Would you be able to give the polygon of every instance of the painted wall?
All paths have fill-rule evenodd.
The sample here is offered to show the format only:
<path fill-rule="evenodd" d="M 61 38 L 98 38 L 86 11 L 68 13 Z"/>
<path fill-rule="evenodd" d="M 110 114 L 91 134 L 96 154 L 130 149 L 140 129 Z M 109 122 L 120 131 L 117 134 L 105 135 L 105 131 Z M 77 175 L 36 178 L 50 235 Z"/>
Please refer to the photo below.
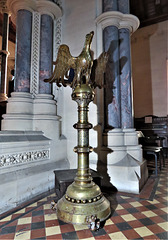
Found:
<path fill-rule="evenodd" d="M 134 102 L 134 111 L 135 117 L 140 117 L 151 114 L 158 116 L 166 116 L 168 113 L 168 82 L 167 71 L 168 49 L 168 20 L 160 23 L 145 27 L 138 30 L 132 35 L 132 67 Z"/>

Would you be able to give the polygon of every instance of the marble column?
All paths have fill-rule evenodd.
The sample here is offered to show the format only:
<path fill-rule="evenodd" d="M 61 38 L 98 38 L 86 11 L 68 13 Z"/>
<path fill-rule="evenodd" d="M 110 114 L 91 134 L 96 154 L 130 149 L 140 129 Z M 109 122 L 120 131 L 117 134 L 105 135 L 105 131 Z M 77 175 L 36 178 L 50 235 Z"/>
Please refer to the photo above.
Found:
<path fill-rule="evenodd" d="M 120 91 L 119 70 L 119 46 L 118 41 L 119 37 L 118 32 L 118 28 L 115 26 L 107 26 L 103 31 L 103 43 L 104 51 L 109 51 L 109 60 L 107 64 L 107 68 L 105 78 L 104 100 L 105 119 L 105 127 L 106 131 L 107 131 L 114 128 L 119 128 L 121 127 L 120 106 Z M 103 3 L 103 10 L 104 12 L 111 11 L 117 11 L 117 0 L 110 1 L 108 0 L 104 0 Z"/>
<path fill-rule="evenodd" d="M 127 28 L 123 28 L 119 29 L 119 42 L 120 62 L 120 85 L 121 91 L 121 125 L 122 129 L 133 128 L 133 119 L 132 96 L 132 92 L 131 71 L 131 63 L 130 42 L 130 30 Z M 118 3 L 118 9 L 121 13 L 125 14 L 129 14 L 129 0 L 119 0 Z"/>
<path fill-rule="evenodd" d="M 30 11 L 21 9 L 17 12 L 16 31 L 17 36 L 16 34 L 17 42 L 16 49 L 15 78 L 15 82 L 14 86 L 15 92 L 25 92 L 29 93 L 30 91 L 30 76 L 31 56 L 31 41 L 32 21 L 32 14 Z"/>
<path fill-rule="evenodd" d="M 45 79 L 50 77 L 52 72 L 52 55 L 53 47 L 52 49 L 53 43 L 53 30 L 52 32 L 53 26 L 53 21 L 52 17 L 46 14 L 43 14 L 41 17 L 41 24 L 40 43 L 40 58 L 39 77 L 39 93 L 42 94 L 51 94 L 51 84 L 49 83 L 45 83 L 44 80 Z"/>
<path fill-rule="evenodd" d="M 4 102 L 7 98 L 6 90 L 7 80 L 7 66 L 8 48 L 8 41 L 9 23 L 9 14 L 7 13 L 3 13 L 3 20 L 2 37 L 2 45 L 1 56 L 2 54 L 1 61 L 1 76 L 0 87 L 1 85 L 0 91 L 1 95 L 3 95 L 2 101 L 3 100 Z"/>
<path fill-rule="evenodd" d="M 119 0 L 117 1 L 118 3 L 118 11 L 124 14 L 129 14 L 130 12 L 130 5 L 129 4 L 130 0 Z"/>
<path fill-rule="evenodd" d="M 117 0 L 104 0 L 102 1 L 103 7 L 103 12 L 110 11 L 117 11 L 118 6 L 117 2 L 119 1 Z"/>
<path fill-rule="evenodd" d="M 114 1 L 110 0 L 103 0 L 103 13 L 96 18 L 97 30 L 97 37 L 98 55 L 100 55 L 101 51 L 109 51 L 110 56 L 106 71 L 105 83 L 107 86 L 104 99 L 106 110 L 106 118 L 105 131 L 103 134 L 103 146 L 100 152 L 100 157 L 101 161 L 98 161 L 97 165 L 105 178 L 103 184 L 107 185 L 110 177 L 110 182 L 120 191 L 138 193 L 144 184 L 148 176 L 146 161 L 143 161 L 141 146 L 138 143 L 138 139 L 136 131 L 133 127 L 132 100 L 131 71 L 130 42 L 130 35 L 139 27 L 139 20 L 134 16 L 129 13 L 129 0 L 118 0 Z M 93 163 L 92 168 L 94 169 Z"/>

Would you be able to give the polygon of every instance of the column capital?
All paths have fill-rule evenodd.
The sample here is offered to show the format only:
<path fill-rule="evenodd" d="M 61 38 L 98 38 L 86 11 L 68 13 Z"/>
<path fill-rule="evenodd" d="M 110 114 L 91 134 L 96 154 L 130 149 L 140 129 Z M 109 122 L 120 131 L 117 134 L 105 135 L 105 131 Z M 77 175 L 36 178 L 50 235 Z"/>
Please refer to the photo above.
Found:
<path fill-rule="evenodd" d="M 135 16 L 131 14 L 124 14 L 120 12 L 116 11 L 108 11 L 103 13 L 96 18 L 96 21 L 97 25 L 100 25 L 102 29 L 109 26 L 115 26 L 119 29 L 124 28 L 130 29 L 129 30 L 131 34 L 136 31 L 139 26 L 139 19 Z"/>
<path fill-rule="evenodd" d="M 11 10 L 12 14 L 16 16 L 17 12 L 22 9 L 27 10 L 31 12 L 35 11 L 36 9 L 36 1 L 34 0 L 23 0 L 25 1 L 21 0 L 7 0 L 7 5 L 10 10 Z"/>
<path fill-rule="evenodd" d="M 18 11 L 22 9 L 27 10 L 31 12 L 36 11 L 40 13 L 41 14 L 45 14 L 50 15 L 53 19 L 58 18 L 62 16 L 62 11 L 60 7 L 56 4 L 53 2 L 46 0 L 10 0 L 6 0 L 7 2 L 7 6 L 14 16 L 12 16 L 13 20 L 15 21 L 16 16 Z"/>
<path fill-rule="evenodd" d="M 58 18 L 62 16 L 62 11 L 60 7 L 56 4 L 50 1 L 44 0 L 37 0 L 37 10 L 42 16 L 42 14 L 46 14 L 50 16 L 54 19 Z"/>

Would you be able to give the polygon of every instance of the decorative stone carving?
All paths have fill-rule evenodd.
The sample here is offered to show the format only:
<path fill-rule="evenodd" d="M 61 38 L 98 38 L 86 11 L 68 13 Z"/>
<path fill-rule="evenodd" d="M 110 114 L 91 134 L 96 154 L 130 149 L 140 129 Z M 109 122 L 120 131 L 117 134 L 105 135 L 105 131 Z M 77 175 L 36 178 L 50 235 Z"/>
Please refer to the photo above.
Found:
<path fill-rule="evenodd" d="M 39 68 L 40 48 L 40 20 L 41 18 L 39 13 L 37 12 L 33 12 L 32 29 L 32 41 L 31 58 L 31 78 L 30 91 L 33 95 L 34 97 L 38 94 L 39 84 Z"/>
<path fill-rule="evenodd" d="M 55 3 L 61 8 L 62 8 L 62 0 L 54 0 Z"/>
<path fill-rule="evenodd" d="M 61 43 L 61 31 L 62 21 L 62 17 L 60 17 L 54 20 L 54 32 L 53 53 L 53 61 L 54 59 L 54 62 L 57 57 L 58 50 Z M 59 88 L 56 84 L 53 84 L 53 89 L 54 99 L 57 101 L 58 100 L 59 92 L 62 91 L 62 87 Z M 62 5 L 62 1 L 60 0 L 54 0 L 54 1 L 61 9 Z"/>
<path fill-rule="evenodd" d="M 39 0 L 38 2 L 37 0 L 37 11 L 41 13 L 41 14 L 45 14 L 50 15 L 53 19 L 58 18 L 62 16 L 62 12 L 59 6 L 56 4 L 50 1 L 43 0 Z"/>
<path fill-rule="evenodd" d="M 11 19 L 15 24 L 16 20 L 16 16 L 18 11 L 22 9 L 27 10 L 31 12 L 35 11 L 36 9 L 36 1 L 34 0 L 7 0 L 7 5 L 12 14 L 11 17 Z"/>
<path fill-rule="evenodd" d="M 40 151 L 34 151 L 19 153 L 3 155 L 0 156 L 0 167 L 2 167 L 17 164 L 29 162 L 42 160 L 46 159 L 50 159 L 49 158 L 50 153 L 49 150 L 42 150 Z"/>
<path fill-rule="evenodd" d="M 131 14 L 124 14 L 120 12 L 116 11 L 107 11 L 98 16 L 95 21 L 97 25 L 97 42 L 99 43 L 97 49 L 97 56 L 99 56 L 103 50 L 103 29 L 109 26 L 114 26 L 118 28 L 119 29 L 125 28 L 129 30 L 131 34 L 136 31 L 139 26 L 140 23 L 138 18 L 135 16 Z"/>
<path fill-rule="evenodd" d="M 62 11 L 58 5 L 50 1 L 46 0 L 37 0 L 39 1 L 33 0 L 7 0 L 7 6 L 12 13 L 12 21 L 15 22 L 16 20 L 17 11 L 21 10 L 19 9 L 24 9 L 30 11 L 30 12 L 37 11 L 41 14 L 45 14 L 50 15 L 53 19 L 58 18 L 62 16 Z"/>
<path fill-rule="evenodd" d="M 54 60 L 56 59 L 59 47 L 61 43 L 61 30 L 62 18 L 59 18 L 55 20 L 54 23 L 54 46 L 53 50 L 54 50 L 53 56 Z"/>
<path fill-rule="evenodd" d="M 96 22 L 99 26 L 100 24 L 102 28 L 103 29 L 108 26 L 116 26 L 118 29 L 125 28 L 129 29 L 131 34 L 132 33 L 135 32 L 139 26 L 139 20 L 136 16 L 129 14 L 122 14 L 121 12 L 115 11 L 108 11 L 103 13 L 99 16 L 96 18 Z"/>

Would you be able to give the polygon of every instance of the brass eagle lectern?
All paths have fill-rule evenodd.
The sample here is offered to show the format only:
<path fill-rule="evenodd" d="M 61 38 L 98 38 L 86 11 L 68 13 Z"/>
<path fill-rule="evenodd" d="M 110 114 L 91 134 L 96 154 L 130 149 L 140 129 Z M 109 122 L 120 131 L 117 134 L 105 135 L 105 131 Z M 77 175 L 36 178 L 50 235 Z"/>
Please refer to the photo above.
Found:
<path fill-rule="evenodd" d="M 78 122 L 73 127 L 78 130 L 78 145 L 73 149 L 78 155 L 78 164 L 77 173 L 73 183 L 68 187 L 65 195 L 57 202 L 57 214 L 58 218 L 65 222 L 76 224 L 88 224 L 90 218 L 91 220 L 93 216 L 100 221 L 103 221 L 107 219 L 111 213 L 109 201 L 104 197 L 99 187 L 92 180 L 89 167 L 89 153 L 93 150 L 89 145 L 89 131 L 92 127 L 92 124 L 88 122 L 88 106 L 91 101 L 93 101 L 95 95 L 94 90 L 95 86 L 102 87 L 103 85 L 103 77 L 108 57 L 107 53 L 102 53 L 98 59 L 93 61 L 93 55 L 90 48 L 94 32 L 90 32 L 86 37 L 85 43 L 81 54 L 77 57 L 72 57 L 70 53 L 68 45 L 61 45 L 59 49 L 57 59 L 54 63 L 55 67 L 53 74 L 50 78 L 45 80 L 47 82 L 56 82 L 59 87 L 61 82 L 65 87 L 68 83 L 72 88 L 72 99 L 78 103 Z M 68 72 L 73 71 L 73 78 L 70 84 L 65 78 L 69 78 Z"/>

